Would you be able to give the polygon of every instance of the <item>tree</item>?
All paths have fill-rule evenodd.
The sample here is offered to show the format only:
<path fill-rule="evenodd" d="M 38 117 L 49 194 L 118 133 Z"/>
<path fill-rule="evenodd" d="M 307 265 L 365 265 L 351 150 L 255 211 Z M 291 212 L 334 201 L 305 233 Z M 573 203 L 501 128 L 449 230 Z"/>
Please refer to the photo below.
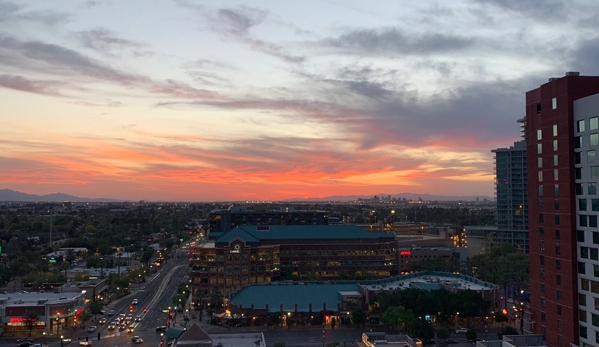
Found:
<path fill-rule="evenodd" d="M 211 307 L 216 310 L 218 307 L 222 306 L 223 302 L 223 296 L 219 288 L 217 287 L 213 287 L 212 289 L 210 301 Z"/>
<path fill-rule="evenodd" d="M 398 306 L 394 307 L 389 307 L 384 313 L 382 317 L 382 321 L 384 324 L 397 327 L 400 332 L 402 327 L 407 325 L 414 319 L 414 315 L 411 310 L 407 310 L 402 306 Z"/>
<path fill-rule="evenodd" d="M 91 313 L 95 315 L 100 314 L 103 306 L 100 302 L 96 301 L 93 301 L 88 304 L 88 307 Z"/>
<path fill-rule="evenodd" d="M 80 315 L 79 318 L 83 323 L 83 324 L 85 328 L 85 323 L 91 319 L 91 315 L 89 311 L 88 310 L 84 310 Z"/>
<path fill-rule="evenodd" d="M 283 342 L 278 342 L 274 344 L 274 347 L 286 347 L 286 344 Z"/>
<path fill-rule="evenodd" d="M 360 327 L 364 325 L 366 321 L 366 316 L 365 312 L 361 309 L 356 309 L 351 312 L 350 316 L 353 323 L 360 326 Z"/>
<path fill-rule="evenodd" d="M 437 331 L 437 337 L 440 339 L 444 339 L 449 338 L 450 334 L 449 330 L 448 329 L 443 327 L 438 330 Z"/>
<path fill-rule="evenodd" d="M 506 335 L 518 335 L 518 333 L 516 329 L 510 326 L 508 326 L 497 333 L 499 339 L 502 340 L 503 336 Z"/>
<path fill-rule="evenodd" d="M 435 333 L 431 323 L 424 319 L 412 319 L 408 324 L 408 334 L 413 337 L 418 337 L 422 339 L 429 340 L 434 338 Z"/>
<path fill-rule="evenodd" d="M 473 341 L 477 338 L 477 334 L 474 330 L 470 329 L 466 332 L 465 336 L 469 341 Z"/>

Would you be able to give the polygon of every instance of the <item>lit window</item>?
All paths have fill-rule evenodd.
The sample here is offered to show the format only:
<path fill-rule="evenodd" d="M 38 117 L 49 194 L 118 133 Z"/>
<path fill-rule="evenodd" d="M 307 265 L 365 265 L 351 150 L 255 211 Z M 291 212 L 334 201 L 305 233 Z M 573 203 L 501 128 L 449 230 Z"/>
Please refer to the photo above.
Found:
<path fill-rule="evenodd" d="M 558 174 L 559 170 L 558 169 L 554 169 L 554 180 L 557 180 L 555 181 L 559 180 L 559 172 Z"/>
<path fill-rule="evenodd" d="M 559 186 L 560 185 L 556 184 L 554 186 L 554 195 L 557 196 L 559 195 Z"/>
<path fill-rule="evenodd" d="M 590 146 L 595 146 L 599 145 L 599 134 L 595 133 L 596 134 L 591 134 L 589 138 L 590 140 Z"/>
<path fill-rule="evenodd" d="M 553 125 L 552 130 L 553 128 L 553 135 L 554 137 L 557 136 L 557 129 L 558 131 L 557 125 Z"/>
<path fill-rule="evenodd" d="M 542 153 L 542 143 L 538 143 L 537 146 L 537 153 L 540 154 Z"/>
<path fill-rule="evenodd" d="M 553 98 L 552 99 L 552 109 L 557 109 L 557 98 L 555 97 Z"/>
<path fill-rule="evenodd" d="M 543 185 L 539 185 L 539 196 L 542 196 L 543 194 Z"/>
<path fill-rule="evenodd" d="M 577 123 L 577 131 L 580 132 L 584 132 L 585 130 L 585 120 L 579 120 Z"/>
<path fill-rule="evenodd" d="M 599 126 L 598 117 L 594 117 L 589 119 L 589 130 L 595 130 L 599 128 Z"/>
<path fill-rule="evenodd" d="M 538 168 L 542 168 L 542 159 L 540 156 L 538 159 Z"/>
<path fill-rule="evenodd" d="M 558 156 L 556 153 L 553 157 L 553 165 L 556 166 L 558 165 Z"/>
<path fill-rule="evenodd" d="M 538 181 L 541 182 L 543 181 L 543 175 L 542 171 L 538 171 Z"/>
<path fill-rule="evenodd" d="M 594 179 L 595 179 L 599 178 L 599 166 L 594 166 L 590 167 L 591 174 L 591 178 Z"/>
<path fill-rule="evenodd" d="M 541 129 L 537 129 L 537 140 L 541 140 L 542 138 L 542 131 Z"/>
<path fill-rule="evenodd" d="M 587 152 L 587 161 L 588 163 L 592 163 L 595 162 L 595 150 L 590 150 L 588 151 Z"/>
<path fill-rule="evenodd" d="M 558 150 L 558 140 L 554 140 L 553 143 L 553 150 L 556 151 Z"/>

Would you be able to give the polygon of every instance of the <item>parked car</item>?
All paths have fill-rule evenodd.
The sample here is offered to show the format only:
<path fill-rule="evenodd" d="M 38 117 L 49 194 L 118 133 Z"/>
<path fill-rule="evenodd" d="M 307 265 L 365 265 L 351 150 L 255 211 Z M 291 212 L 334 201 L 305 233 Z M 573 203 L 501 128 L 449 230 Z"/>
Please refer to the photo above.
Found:
<path fill-rule="evenodd" d="M 26 341 L 19 343 L 18 347 L 31 347 L 34 343 L 31 341 Z"/>
<path fill-rule="evenodd" d="M 91 333 L 96 331 L 97 327 L 98 326 L 91 325 L 93 326 L 90 326 L 87 330 L 88 333 Z"/>
<path fill-rule="evenodd" d="M 17 340 L 17 343 L 21 343 L 28 342 L 33 343 L 34 340 L 31 338 L 21 338 Z"/>
<path fill-rule="evenodd" d="M 139 336 L 135 336 L 131 338 L 131 341 L 134 343 L 139 344 L 143 342 L 143 339 Z"/>
<path fill-rule="evenodd" d="M 468 329 L 466 328 L 459 328 L 461 329 L 456 329 L 455 332 L 457 334 L 464 334 L 468 332 Z"/>
<path fill-rule="evenodd" d="M 162 332 L 166 332 L 167 331 L 167 327 L 165 326 L 160 326 L 156 328 L 156 332 L 158 333 Z"/>

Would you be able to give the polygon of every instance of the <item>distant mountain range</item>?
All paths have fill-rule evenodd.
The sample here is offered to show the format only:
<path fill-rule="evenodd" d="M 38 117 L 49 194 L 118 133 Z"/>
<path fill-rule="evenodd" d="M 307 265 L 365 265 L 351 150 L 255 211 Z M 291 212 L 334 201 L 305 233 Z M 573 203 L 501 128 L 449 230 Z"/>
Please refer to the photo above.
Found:
<path fill-rule="evenodd" d="M 60 193 L 49 194 L 45 195 L 41 195 L 29 194 L 8 189 L 0 189 L 0 201 L 23 202 L 63 202 L 67 201 L 72 202 L 119 202 L 123 200 L 103 198 L 90 199 L 86 198 L 82 198 L 66 194 Z"/>
<path fill-rule="evenodd" d="M 409 200 L 417 200 L 420 198 L 425 201 L 475 201 L 478 197 L 480 201 L 486 199 L 490 201 L 494 201 L 494 197 L 477 195 L 479 196 L 449 196 L 425 194 L 410 193 L 388 194 L 376 194 L 380 199 L 390 196 L 393 198 L 405 198 Z M 316 202 L 333 201 L 355 201 L 359 199 L 372 199 L 375 195 L 370 195 L 366 196 L 362 195 L 349 195 L 345 196 L 332 196 L 321 198 L 296 198 L 285 200 L 288 201 L 312 201 Z"/>
<path fill-rule="evenodd" d="M 104 198 L 96 198 L 92 199 L 79 197 L 61 193 L 42 195 L 29 194 L 8 189 L 0 189 L 0 201 L 25 202 L 63 202 L 67 201 L 72 202 L 123 202 L 123 200 Z M 425 201 L 475 201 L 478 197 L 481 202 L 484 198 L 493 202 L 494 197 L 482 196 L 450 196 L 410 193 L 401 193 L 399 194 L 376 194 L 381 199 L 390 195 L 393 198 L 405 198 L 409 200 L 417 200 L 420 198 Z M 295 198 L 282 200 L 292 202 L 323 202 L 334 201 L 338 202 L 347 201 L 355 201 L 359 199 L 372 199 L 374 195 L 365 196 L 363 195 L 349 195 L 345 196 L 332 196 L 321 198 Z"/>

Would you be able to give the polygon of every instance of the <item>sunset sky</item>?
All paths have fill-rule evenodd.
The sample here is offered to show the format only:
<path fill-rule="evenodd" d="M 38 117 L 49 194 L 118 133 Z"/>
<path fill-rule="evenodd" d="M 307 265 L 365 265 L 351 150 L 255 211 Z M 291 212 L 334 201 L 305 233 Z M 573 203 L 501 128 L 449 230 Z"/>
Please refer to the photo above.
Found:
<path fill-rule="evenodd" d="M 274 200 L 342 195 L 395 194 L 405 192 L 444 195 L 493 195 L 493 148 L 508 147 L 520 138 L 517 120 L 524 115 L 524 93 L 568 71 L 580 71 L 583 76 L 599 74 L 599 2 L 535 0 L 397 1 L 308 0 L 304 1 L 192 1 L 180 0 L 0 1 L 0 187 L 36 194 L 61 192 L 82 197 L 181 201 L 220 200 Z"/>

